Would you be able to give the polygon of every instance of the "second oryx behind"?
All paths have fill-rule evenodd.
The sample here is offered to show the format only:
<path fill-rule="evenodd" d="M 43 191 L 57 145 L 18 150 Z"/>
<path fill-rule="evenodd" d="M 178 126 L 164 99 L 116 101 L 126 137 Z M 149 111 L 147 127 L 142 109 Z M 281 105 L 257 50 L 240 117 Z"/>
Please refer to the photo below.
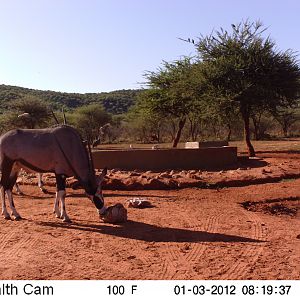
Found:
<path fill-rule="evenodd" d="M 37 176 L 38 186 L 41 192 L 46 193 L 47 193 L 47 191 L 44 187 L 44 183 L 42 177 L 42 173 L 37 173 Z M 18 181 L 16 181 L 15 185 L 16 191 L 18 195 L 23 195 L 23 193 L 20 188 Z"/>
<path fill-rule="evenodd" d="M 12 195 L 12 189 L 16 181 L 20 168 L 27 170 L 41 173 L 50 172 L 55 173 L 56 178 L 57 190 L 54 207 L 55 214 L 66 222 L 70 221 L 65 209 L 66 183 L 66 178 L 73 176 L 77 179 L 89 198 L 95 204 L 100 216 L 105 213 L 106 209 L 104 205 L 101 184 L 106 173 L 105 168 L 100 176 L 96 176 L 92 161 L 91 154 L 83 143 L 77 131 L 72 127 L 65 125 L 61 125 L 56 127 L 43 129 L 18 129 L 10 131 L 0 137 L 0 168 L 2 172 L 0 184 L 1 189 L 2 207 L 2 213 L 6 219 L 10 218 L 5 201 L 5 195 L 7 195 L 12 213 L 16 220 L 21 218 L 15 207 Z M 61 205 L 61 209 L 59 211 L 59 201 Z"/>

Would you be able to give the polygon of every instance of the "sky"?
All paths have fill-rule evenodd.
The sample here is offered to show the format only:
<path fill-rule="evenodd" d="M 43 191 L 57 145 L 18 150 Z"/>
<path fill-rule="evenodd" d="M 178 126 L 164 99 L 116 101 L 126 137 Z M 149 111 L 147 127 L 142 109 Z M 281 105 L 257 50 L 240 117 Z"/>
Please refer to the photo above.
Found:
<path fill-rule="evenodd" d="M 161 66 L 163 61 L 173 61 L 185 56 L 195 54 L 195 47 L 191 44 L 182 41 L 178 38 L 192 38 L 196 40 L 202 35 L 206 35 L 221 28 L 230 29 L 231 25 L 247 19 L 251 21 L 260 20 L 268 28 L 266 32 L 276 43 L 279 50 L 291 49 L 297 52 L 300 51 L 300 0 L 279 1 L 275 0 L 202 0 L 4 0 L 0 0 L 0 84 L 14 85 L 34 89 L 81 93 L 104 92 L 123 89 L 137 89 L 144 86 L 146 71 L 155 71 Z"/>

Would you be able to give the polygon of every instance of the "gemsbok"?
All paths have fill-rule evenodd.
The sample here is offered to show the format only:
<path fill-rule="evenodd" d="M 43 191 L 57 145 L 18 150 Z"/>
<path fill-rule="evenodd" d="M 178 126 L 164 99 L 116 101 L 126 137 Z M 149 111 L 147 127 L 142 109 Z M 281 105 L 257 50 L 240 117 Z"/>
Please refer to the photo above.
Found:
<path fill-rule="evenodd" d="M 65 203 L 66 190 L 65 189 L 67 177 L 74 176 L 78 181 L 88 197 L 94 204 L 97 209 L 100 216 L 104 214 L 106 210 L 102 193 L 101 184 L 106 174 L 106 167 L 102 172 L 100 176 L 96 176 L 92 159 L 90 147 L 87 148 L 82 141 L 80 135 L 73 127 L 66 125 L 60 125 L 55 127 L 43 129 L 18 129 L 10 131 L 0 137 L 0 168 L 2 172 L 0 184 L 2 203 L 2 213 L 5 219 L 11 219 L 7 210 L 5 200 L 5 194 L 7 195 L 12 215 L 17 221 L 21 218 L 15 207 L 12 195 L 12 189 L 15 183 L 20 169 L 22 168 L 27 171 L 40 173 L 51 172 L 55 173 L 57 189 L 54 206 L 54 213 L 65 222 L 71 222 L 66 212 Z M 61 207 L 59 211 L 59 200 Z"/>
<path fill-rule="evenodd" d="M 41 192 L 46 193 L 47 193 L 47 191 L 45 187 L 44 188 L 44 183 L 42 179 L 42 175 L 41 173 L 37 173 L 37 176 L 38 186 Z M 16 181 L 15 185 L 16 191 L 18 195 L 22 195 L 23 193 L 20 188 L 19 183 Z"/>

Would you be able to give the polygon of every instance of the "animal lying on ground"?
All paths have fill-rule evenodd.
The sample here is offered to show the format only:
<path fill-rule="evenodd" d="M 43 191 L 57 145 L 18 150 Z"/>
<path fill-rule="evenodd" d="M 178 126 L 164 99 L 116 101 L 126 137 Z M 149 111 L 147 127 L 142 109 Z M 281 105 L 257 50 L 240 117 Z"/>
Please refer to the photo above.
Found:
<path fill-rule="evenodd" d="M 5 195 L 7 195 L 12 215 L 17 220 L 21 218 L 15 207 L 12 194 L 12 189 L 16 181 L 19 171 L 22 168 L 28 172 L 39 172 L 37 173 L 51 172 L 55 173 L 57 187 L 57 191 L 54 206 L 54 213 L 65 222 L 69 222 L 70 219 L 66 212 L 65 203 L 65 199 L 66 193 L 65 189 L 66 183 L 66 178 L 73 176 L 77 179 L 85 191 L 87 196 L 94 204 L 97 209 L 100 216 L 104 215 L 106 211 L 103 198 L 101 184 L 107 171 L 105 167 L 100 176 L 95 175 L 91 154 L 84 145 L 77 131 L 72 127 L 65 125 L 58 125 L 60 126 L 43 129 L 19 129 L 10 131 L 0 137 L 0 168 L 2 171 L 0 183 L 2 203 L 2 213 L 5 219 L 11 219 L 7 210 L 5 200 Z M 62 207 L 59 208 L 59 201 Z"/>

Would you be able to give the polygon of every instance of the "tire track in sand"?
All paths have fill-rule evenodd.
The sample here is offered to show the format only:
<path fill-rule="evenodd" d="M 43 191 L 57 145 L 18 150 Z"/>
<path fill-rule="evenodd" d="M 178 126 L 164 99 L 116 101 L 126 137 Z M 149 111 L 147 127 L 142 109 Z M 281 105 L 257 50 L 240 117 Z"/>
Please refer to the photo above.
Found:
<path fill-rule="evenodd" d="M 22 232 L 22 228 L 20 228 L 21 224 L 18 223 L 8 227 L 7 229 L 7 233 L 0 233 L 0 249 L 1 253 L 0 260 L 0 264 L 4 266 L 9 265 L 11 261 L 15 265 L 18 261 L 27 260 L 29 255 L 32 250 L 34 245 L 39 242 L 40 233 L 36 232 L 33 234 L 28 234 L 24 236 L 24 232 Z M 26 222 L 25 220 L 20 222 Z"/>
<path fill-rule="evenodd" d="M 179 272 L 181 259 L 180 258 L 181 255 L 180 250 L 178 243 L 176 243 L 176 238 L 175 231 L 173 235 L 170 239 L 171 241 L 166 243 L 165 250 L 163 253 L 164 254 L 162 263 L 161 272 L 158 277 L 159 280 L 169 280 L 174 279 L 174 277 L 179 274 L 176 274 Z M 176 211 L 176 218 L 182 221 L 183 219 L 186 223 L 186 212 L 183 212 L 181 208 Z"/>
<path fill-rule="evenodd" d="M 246 276 L 249 270 L 255 263 L 257 261 L 265 246 L 264 242 L 267 236 L 267 230 L 266 226 L 262 226 L 261 219 L 253 212 L 242 212 L 251 223 L 252 225 L 252 233 L 250 238 L 261 241 L 263 242 L 257 242 L 245 243 L 242 251 L 238 253 L 238 257 L 228 270 L 222 274 L 220 280 L 235 279 L 240 280 L 247 279 Z"/>
<path fill-rule="evenodd" d="M 1 232 L 0 235 L 0 250 L 2 254 L 2 250 L 4 250 L 8 244 L 9 244 L 11 239 L 15 236 L 16 232 L 16 228 L 13 226 L 10 227 L 5 229 L 8 232 Z M 4 221 L 7 222 L 12 222 L 10 221 Z"/>
<path fill-rule="evenodd" d="M 185 256 L 185 258 L 188 262 L 192 262 L 193 263 L 197 261 L 198 261 L 199 257 L 204 253 L 207 248 L 207 244 L 205 242 L 207 241 L 198 242 L 200 241 L 193 243 L 191 250 L 189 250 Z M 208 220 L 205 225 L 204 228 L 198 224 L 193 225 L 192 229 L 199 230 L 203 230 L 206 232 L 210 233 L 214 232 L 217 227 L 218 223 L 218 220 L 220 215 L 213 215 L 208 218 Z"/>
<path fill-rule="evenodd" d="M 204 254 L 208 247 L 206 239 L 202 241 L 192 240 L 196 238 L 192 236 L 191 241 L 187 240 L 186 243 L 187 249 L 184 249 L 185 245 L 184 242 L 180 241 L 174 244 L 170 245 L 165 253 L 164 268 L 163 279 L 186 279 L 187 273 L 189 273 L 194 266 Z M 197 219 L 198 215 L 194 215 L 198 212 L 194 211 L 187 214 L 186 211 L 180 210 L 180 214 L 176 213 L 187 225 L 185 229 L 197 232 L 198 230 L 201 236 L 201 231 L 208 233 L 214 232 L 217 226 L 220 214 L 216 214 L 208 217 L 199 221 Z"/>

